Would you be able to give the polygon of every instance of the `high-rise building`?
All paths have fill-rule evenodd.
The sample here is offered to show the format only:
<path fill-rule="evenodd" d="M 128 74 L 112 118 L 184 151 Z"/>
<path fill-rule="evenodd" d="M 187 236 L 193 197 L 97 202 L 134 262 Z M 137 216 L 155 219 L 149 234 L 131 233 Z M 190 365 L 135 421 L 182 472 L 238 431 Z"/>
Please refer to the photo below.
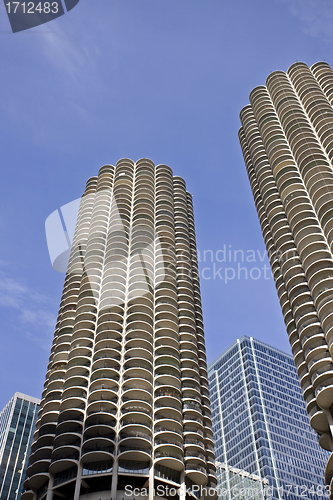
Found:
<path fill-rule="evenodd" d="M 41 404 L 23 499 L 61 499 L 104 500 L 137 497 L 139 487 L 151 500 L 156 489 L 161 497 L 169 497 L 168 488 L 181 488 L 179 498 L 185 498 L 185 485 L 190 494 L 199 495 L 198 486 L 216 486 L 215 465 L 198 271 L 192 200 L 181 177 L 174 177 L 170 168 L 144 159 L 135 162 L 124 158 L 114 166 L 102 166 L 97 177 L 89 178 L 80 206 Z"/>
<path fill-rule="evenodd" d="M 0 413 L 0 496 L 1 500 L 20 500 L 27 467 L 29 454 L 36 423 L 40 400 L 17 392 Z"/>
<path fill-rule="evenodd" d="M 305 64 L 297 62 L 286 73 L 279 71 L 269 74 L 265 86 L 256 87 L 250 94 L 250 104 L 243 109 L 240 114 L 242 125 L 239 136 L 256 205 L 296 366 L 312 427 L 321 435 L 320 444 L 329 451 L 333 450 L 332 434 L 333 430 L 333 269 L 333 173 L 332 169 L 333 149 L 333 71 L 326 62 L 318 62 L 310 68 Z M 326 485 L 332 484 L 333 472 L 333 454 L 330 455 L 325 472 Z"/>
<path fill-rule="evenodd" d="M 235 342 L 210 365 L 208 369 L 215 451 L 216 459 L 224 466 L 224 470 L 218 470 L 219 485 L 224 485 L 224 498 L 231 500 L 246 490 L 245 498 L 255 500 L 272 498 L 279 499 L 299 500 L 301 492 L 303 498 L 312 500 L 326 497 L 326 493 L 323 472 L 329 453 L 320 447 L 317 435 L 310 425 L 292 356 L 251 337 L 244 336 Z"/>

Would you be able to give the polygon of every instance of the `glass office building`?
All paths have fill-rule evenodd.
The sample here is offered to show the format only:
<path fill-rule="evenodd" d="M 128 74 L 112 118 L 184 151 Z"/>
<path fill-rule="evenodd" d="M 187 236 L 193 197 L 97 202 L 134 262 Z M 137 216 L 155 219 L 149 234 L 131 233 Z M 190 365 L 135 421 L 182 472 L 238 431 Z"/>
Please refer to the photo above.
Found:
<path fill-rule="evenodd" d="M 252 473 L 252 474 L 245 470 L 230 466 L 225 463 L 216 462 L 216 468 L 218 485 L 217 486 L 219 500 L 261 500 L 270 496 L 269 483 L 268 479 L 263 479 L 256 474 Z"/>
<path fill-rule="evenodd" d="M 323 473 L 329 454 L 320 447 L 316 433 L 310 426 L 298 379 L 293 357 L 260 341 L 243 336 L 212 363 L 209 368 L 209 383 L 216 459 L 224 465 L 226 469 L 237 468 L 266 481 L 258 481 L 263 497 L 268 498 L 295 500 L 300 497 L 312 499 L 319 498 L 327 498 Z M 233 488 L 230 479 L 228 487 Z M 245 474 L 241 477 L 244 485 Z"/>
<path fill-rule="evenodd" d="M 0 496 L 1 500 L 18 500 L 21 498 L 31 444 L 38 412 L 40 400 L 17 392 L 0 413 Z"/>

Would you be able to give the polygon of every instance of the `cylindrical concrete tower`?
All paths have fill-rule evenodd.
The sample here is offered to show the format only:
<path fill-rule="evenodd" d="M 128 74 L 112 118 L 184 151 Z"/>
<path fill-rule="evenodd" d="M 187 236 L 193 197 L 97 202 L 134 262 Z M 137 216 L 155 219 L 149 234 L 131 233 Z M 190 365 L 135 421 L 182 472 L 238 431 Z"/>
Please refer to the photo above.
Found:
<path fill-rule="evenodd" d="M 171 169 L 164 165 L 155 166 L 150 160 L 142 159 L 136 162 L 124 158 L 114 166 L 102 166 L 97 177 L 89 179 L 80 206 L 38 419 L 23 500 L 65 499 L 104 500 L 135 497 L 139 487 L 141 495 L 152 499 L 158 487 L 162 497 L 169 497 L 168 488 L 182 488 L 175 498 L 186 498 L 185 485 L 198 498 L 197 486 L 216 486 L 210 409 L 192 201 L 182 178 L 173 176 Z"/>
<path fill-rule="evenodd" d="M 333 71 L 327 63 L 321 61 L 310 68 L 304 63 L 293 64 L 286 74 L 280 71 L 270 74 L 265 86 L 255 88 L 250 95 L 250 104 L 241 111 L 242 127 L 238 133 L 280 301 L 289 338 L 312 427 L 319 433 L 321 446 L 333 452 L 333 252 L 333 108 Z M 326 483 L 333 492 L 333 454 L 331 454 L 325 473 Z"/>

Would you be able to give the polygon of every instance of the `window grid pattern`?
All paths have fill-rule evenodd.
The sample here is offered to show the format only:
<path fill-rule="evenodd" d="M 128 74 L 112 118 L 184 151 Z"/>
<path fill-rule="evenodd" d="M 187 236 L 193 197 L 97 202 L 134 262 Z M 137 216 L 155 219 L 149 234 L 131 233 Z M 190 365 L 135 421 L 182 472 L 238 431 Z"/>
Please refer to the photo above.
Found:
<path fill-rule="evenodd" d="M 0 414 L 0 443 L 1 447 L 0 456 L 0 496 L 1 500 L 20 500 L 23 489 L 23 483 L 25 478 L 33 435 L 39 407 L 39 400 L 19 393 L 16 393 Z"/>
<path fill-rule="evenodd" d="M 234 344 L 213 363 L 209 367 L 209 379 L 215 451 L 216 458 L 225 468 L 220 475 L 220 485 L 227 485 L 227 469 L 231 467 L 256 476 L 268 483 L 260 482 L 259 488 L 264 499 L 266 483 L 273 487 L 273 499 L 285 498 L 297 500 L 296 487 L 303 486 L 308 492 L 313 486 L 316 492 L 318 487 L 324 487 L 323 471 L 329 454 L 320 447 L 316 433 L 310 426 L 294 363 L 292 356 L 256 340 L 244 336 Z M 238 483 L 246 485 L 245 476 L 239 476 Z M 305 498 L 320 498 L 315 494 L 309 494 Z M 229 489 L 229 499 L 233 498 L 231 483 Z"/>

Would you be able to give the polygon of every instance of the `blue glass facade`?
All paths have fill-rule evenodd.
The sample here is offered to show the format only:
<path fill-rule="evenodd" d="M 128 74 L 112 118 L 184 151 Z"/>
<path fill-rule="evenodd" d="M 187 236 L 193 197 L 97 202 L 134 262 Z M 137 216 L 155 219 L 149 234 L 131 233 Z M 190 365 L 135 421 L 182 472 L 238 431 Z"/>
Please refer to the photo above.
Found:
<path fill-rule="evenodd" d="M 209 366 L 209 381 L 216 460 L 230 467 L 235 467 L 246 471 L 268 481 L 269 485 L 273 487 L 272 491 L 264 491 L 264 483 L 260 482 L 263 494 L 267 497 L 273 492 L 273 498 L 281 498 L 295 500 L 301 497 L 311 499 L 327 497 L 324 482 L 324 471 L 329 454 L 319 446 L 317 434 L 310 426 L 295 367 L 293 357 L 262 342 L 244 336 L 238 340 L 214 362 Z"/>
<path fill-rule="evenodd" d="M 39 408 L 39 400 L 16 392 L 14 396 L 0 413 L 0 500 L 20 500 L 23 488 L 31 445 Z"/>

